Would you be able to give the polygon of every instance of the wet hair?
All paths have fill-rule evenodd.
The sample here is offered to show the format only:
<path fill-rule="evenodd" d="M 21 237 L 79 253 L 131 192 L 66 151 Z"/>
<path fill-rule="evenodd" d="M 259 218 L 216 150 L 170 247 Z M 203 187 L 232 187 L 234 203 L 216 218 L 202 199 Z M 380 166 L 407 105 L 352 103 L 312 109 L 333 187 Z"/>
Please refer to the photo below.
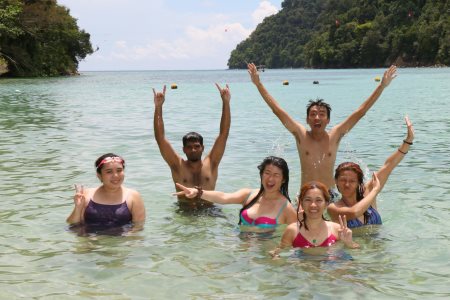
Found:
<path fill-rule="evenodd" d="M 190 132 L 185 135 L 184 135 L 182 139 L 183 145 L 184 148 L 186 146 L 188 142 L 199 142 L 203 147 L 203 138 L 199 133 L 195 132 Z"/>
<path fill-rule="evenodd" d="M 309 113 L 312 107 L 315 106 L 322 107 L 326 108 L 327 112 L 327 118 L 330 119 L 331 110 L 331 106 L 322 99 L 318 98 L 315 100 L 309 100 L 309 102 L 307 106 L 307 116 L 309 116 Z"/>
<path fill-rule="evenodd" d="M 327 206 L 330 202 L 330 195 L 328 189 L 325 184 L 322 183 L 317 181 L 310 181 L 312 182 L 308 182 L 301 187 L 300 194 L 298 198 L 299 200 L 299 204 L 297 210 L 297 219 L 299 223 L 299 230 L 303 225 L 307 231 L 309 229 L 306 223 L 306 221 L 307 217 L 305 212 L 303 212 L 303 218 L 300 222 L 299 214 L 299 210 L 301 206 L 301 203 L 309 190 L 315 189 L 319 189 L 322 193 L 325 199 Z M 322 214 L 322 220 L 326 220 L 324 216 Z"/>
<path fill-rule="evenodd" d="M 258 167 L 260 173 L 260 177 L 261 181 L 265 169 L 268 165 L 272 165 L 277 167 L 281 169 L 283 177 L 283 182 L 280 188 L 280 192 L 287 198 L 290 203 L 291 201 L 289 195 L 288 189 L 289 183 L 289 169 L 287 163 L 283 158 L 272 156 L 267 156 L 263 161 Z M 240 211 L 239 215 L 241 215 L 244 210 L 249 208 L 253 206 L 257 202 L 259 198 L 264 192 L 264 188 L 262 182 L 261 183 L 260 189 L 257 194 L 248 204 L 244 205 Z M 241 224 L 241 220 L 239 217 L 239 225 Z"/>
<path fill-rule="evenodd" d="M 98 174 L 101 174 L 101 171 L 103 167 L 102 161 L 106 158 L 111 157 L 111 158 L 115 158 L 116 157 L 121 159 L 122 161 L 122 165 L 124 169 L 125 167 L 125 160 L 120 156 L 113 153 L 108 153 L 104 154 L 98 158 L 97 159 L 95 162 L 95 167 Z"/>
<path fill-rule="evenodd" d="M 354 172 L 357 176 L 358 180 L 358 187 L 356 193 L 356 198 L 357 202 L 358 202 L 364 198 L 365 189 L 364 180 L 364 174 L 362 170 L 359 165 L 353 162 L 346 162 L 339 164 L 335 171 L 335 175 L 334 177 L 336 181 L 343 171 L 350 171 Z M 366 210 L 364 213 L 364 223 L 366 224 L 369 217 L 369 214 Z M 339 187 L 337 185 L 338 189 L 339 191 Z"/>

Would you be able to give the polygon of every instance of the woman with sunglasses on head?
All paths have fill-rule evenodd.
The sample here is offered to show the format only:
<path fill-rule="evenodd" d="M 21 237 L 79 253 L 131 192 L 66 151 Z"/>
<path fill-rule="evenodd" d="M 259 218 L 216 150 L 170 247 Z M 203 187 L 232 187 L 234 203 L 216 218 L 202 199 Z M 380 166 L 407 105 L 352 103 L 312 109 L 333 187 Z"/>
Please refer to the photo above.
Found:
<path fill-rule="evenodd" d="M 101 156 L 96 160 L 95 165 L 98 178 L 102 184 L 96 188 L 84 189 L 83 186 L 75 186 L 76 192 L 74 199 L 74 208 L 67 220 L 70 225 L 80 224 L 87 225 L 92 229 L 99 228 L 104 229 L 108 228 L 121 227 L 125 225 L 133 225 L 134 228 L 141 228 L 145 220 L 145 208 L 141 196 L 138 192 L 123 185 L 125 164 L 124 159 L 117 155 L 112 153 L 108 153 Z M 97 230 L 88 230 L 92 232 Z"/>

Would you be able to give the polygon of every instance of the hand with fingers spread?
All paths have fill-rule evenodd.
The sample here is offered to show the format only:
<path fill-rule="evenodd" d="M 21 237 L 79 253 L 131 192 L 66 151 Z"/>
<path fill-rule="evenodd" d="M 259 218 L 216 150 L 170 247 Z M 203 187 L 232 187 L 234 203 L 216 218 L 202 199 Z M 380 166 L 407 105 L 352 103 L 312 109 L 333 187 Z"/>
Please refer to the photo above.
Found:
<path fill-rule="evenodd" d="M 158 105 L 162 106 L 165 100 L 166 86 L 165 84 L 163 87 L 163 91 L 161 92 L 156 92 L 154 88 L 153 87 L 154 99 L 155 106 L 159 106 Z"/>
<path fill-rule="evenodd" d="M 254 63 L 250 63 L 246 66 L 248 67 L 248 72 L 251 78 L 251 81 L 256 85 L 260 84 L 260 80 L 258 70 L 255 64 Z"/>
<path fill-rule="evenodd" d="M 360 246 L 352 241 L 352 230 L 347 227 L 347 219 L 345 215 L 343 217 L 339 214 L 339 221 L 340 227 L 338 231 L 339 239 L 344 242 L 345 245 L 350 248 L 357 248 Z"/>
<path fill-rule="evenodd" d="M 226 84 L 225 88 L 221 88 L 219 84 L 217 83 L 215 83 L 215 84 L 219 91 L 221 96 L 222 100 L 229 103 L 231 98 L 230 90 L 228 84 Z"/>
<path fill-rule="evenodd" d="M 397 76 L 396 69 L 397 71 L 396 66 L 392 65 L 389 69 L 385 71 L 381 82 L 381 86 L 385 88 L 386 87 L 390 84 L 393 79 Z"/>

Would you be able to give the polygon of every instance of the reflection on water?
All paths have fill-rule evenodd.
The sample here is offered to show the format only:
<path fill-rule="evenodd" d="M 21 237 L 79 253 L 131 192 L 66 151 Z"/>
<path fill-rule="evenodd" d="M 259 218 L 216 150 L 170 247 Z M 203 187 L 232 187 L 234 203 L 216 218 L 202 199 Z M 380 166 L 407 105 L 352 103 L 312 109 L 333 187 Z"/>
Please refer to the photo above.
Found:
<path fill-rule="evenodd" d="M 198 131 L 204 136 L 205 152 L 209 151 L 218 133 L 221 102 L 213 82 L 228 82 L 232 92 L 232 126 L 225 153 L 221 163 L 217 189 L 231 192 L 243 187 L 259 187 L 257 166 L 262 158 L 275 153 L 284 157 L 290 166 L 290 192 L 293 199 L 300 181 L 300 169 L 295 141 L 268 108 L 250 82 L 246 71 L 156 72 L 93 72 L 70 78 L 8 80 L 0 82 L 0 190 L 2 204 L 0 212 L 0 299 L 34 298 L 67 299 L 223 299 L 330 299 L 336 296 L 361 299 L 383 298 L 450 298 L 448 284 L 450 235 L 446 232 L 449 210 L 447 201 L 450 188 L 450 142 L 447 100 L 450 96 L 448 83 L 450 69 L 400 69 L 399 75 L 368 113 L 342 141 L 337 161 L 353 160 L 363 165 L 367 174 L 377 170 L 402 140 L 405 132 L 403 116 L 408 113 L 416 129 L 416 139 L 407 156 L 395 170 L 377 200 L 384 225 L 353 230 L 354 240 L 361 245 L 361 249 L 345 249 L 340 242 L 327 250 L 286 250 L 277 261 L 267 254 L 279 244 L 284 225 L 273 232 L 254 233 L 242 231 L 238 224 L 239 205 L 215 206 L 209 209 L 189 210 L 181 207 L 171 195 L 174 189 L 169 168 L 161 157 L 153 136 L 152 124 L 153 102 L 151 88 L 176 81 L 179 89 L 167 91 L 165 106 L 166 136 L 181 154 L 181 137 L 188 131 Z M 139 191 L 145 201 L 147 220 L 142 231 L 133 232 L 126 228 L 111 232 L 81 232 L 69 230 L 64 222 L 73 207 L 73 183 L 82 183 L 86 186 L 98 185 L 93 162 L 101 153 L 118 152 L 127 160 L 126 185 Z M 266 86 L 288 112 L 303 122 L 307 100 L 319 96 L 326 99 L 333 107 L 331 125 L 341 121 L 365 99 L 375 87 L 372 79 L 383 70 L 268 70 L 262 75 Z M 287 78 L 292 84 L 287 87 L 279 84 Z M 312 77 L 322 83 L 311 88 Z"/>

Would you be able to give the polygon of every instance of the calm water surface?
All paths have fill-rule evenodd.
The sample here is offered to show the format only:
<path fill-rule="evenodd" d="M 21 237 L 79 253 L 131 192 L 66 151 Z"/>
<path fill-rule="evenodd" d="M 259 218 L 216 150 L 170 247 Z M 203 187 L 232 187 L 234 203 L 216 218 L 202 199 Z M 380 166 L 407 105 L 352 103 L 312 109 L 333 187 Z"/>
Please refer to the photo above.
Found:
<path fill-rule="evenodd" d="M 226 151 L 221 164 L 217 189 L 230 192 L 243 187 L 259 187 L 257 166 L 266 155 L 280 155 L 288 161 L 291 170 L 290 193 L 293 198 L 300 182 L 298 155 L 294 140 L 262 100 L 245 71 L 87 72 L 78 77 L 41 79 L 0 79 L 0 178 L 0 299 L 258 299 L 331 299 L 337 296 L 363 299 L 384 298 L 450 298 L 450 236 L 448 232 L 450 176 L 450 107 L 450 68 L 438 69 L 399 69 L 399 75 L 367 114 L 342 141 L 337 161 L 354 160 L 361 163 L 369 174 L 380 167 L 405 136 L 404 114 L 408 114 L 415 126 L 416 138 L 410 152 L 395 170 L 379 197 L 379 207 L 385 224 L 381 227 L 355 233 L 355 240 L 363 246 L 358 250 L 344 249 L 338 245 L 320 255 L 286 250 L 280 260 L 273 260 L 266 254 L 276 246 L 282 233 L 282 227 L 274 235 L 241 234 L 237 225 L 239 205 L 223 206 L 212 212 L 180 212 L 171 194 L 174 190 L 169 170 L 159 153 L 153 134 L 153 87 L 161 91 L 163 84 L 177 83 L 178 90 L 168 89 L 164 106 L 166 134 L 176 150 L 181 151 L 181 138 L 187 131 L 197 131 L 203 134 L 208 152 L 219 130 L 221 100 L 213 82 L 230 84 L 232 96 L 232 125 Z M 140 191 L 144 198 L 148 217 L 144 231 L 125 236 L 79 236 L 68 229 L 64 220 L 73 208 L 73 183 L 94 187 L 98 185 L 93 164 L 98 155 L 111 151 L 123 155 L 127 163 L 125 184 Z M 375 77 L 382 75 L 383 69 L 366 70 L 267 70 L 260 76 L 268 89 L 291 115 L 304 123 L 307 99 L 321 97 L 333 106 L 330 127 L 341 121 L 367 98 L 376 86 Z M 291 85 L 281 85 L 287 79 Z"/>

